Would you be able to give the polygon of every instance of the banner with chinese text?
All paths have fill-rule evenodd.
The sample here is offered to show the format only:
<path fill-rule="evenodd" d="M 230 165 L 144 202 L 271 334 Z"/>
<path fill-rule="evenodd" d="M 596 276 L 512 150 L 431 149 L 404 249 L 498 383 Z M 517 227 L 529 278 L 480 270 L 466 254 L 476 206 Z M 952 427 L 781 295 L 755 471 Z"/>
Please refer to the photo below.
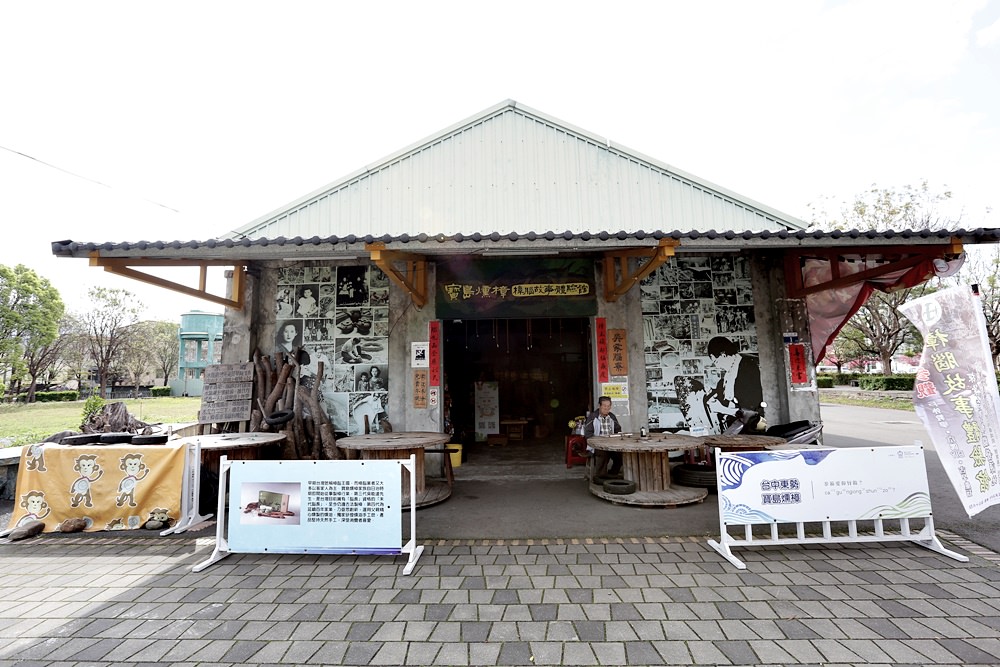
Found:
<path fill-rule="evenodd" d="M 1000 502 L 1000 400 L 981 302 L 967 286 L 944 289 L 902 305 L 898 308 L 922 333 L 924 344 L 915 384 L 914 405 L 929 434 L 943 466 L 970 517 Z"/>
<path fill-rule="evenodd" d="M 473 319 L 547 317 L 582 317 L 597 314 L 594 261 L 583 259 L 531 258 L 486 259 L 463 256 L 436 264 L 436 316 L 440 319 Z"/>

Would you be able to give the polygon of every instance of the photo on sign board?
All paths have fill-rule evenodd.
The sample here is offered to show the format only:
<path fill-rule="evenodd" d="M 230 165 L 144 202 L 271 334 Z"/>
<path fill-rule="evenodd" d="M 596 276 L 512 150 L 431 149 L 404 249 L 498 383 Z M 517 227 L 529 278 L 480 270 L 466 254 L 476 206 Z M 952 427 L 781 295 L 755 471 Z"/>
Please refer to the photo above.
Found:
<path fill-rule="evenodd" d="M 315 284 L 300 285 L 296 290 L 296 315 L 303 318 L 314 317 L 317 315 L 319 307 L 319 287 Z"/>
<path fill-rule="evenodd" d="M 239 491 L 240 505 L 240 523 L 248 525 L 289 526 L 296 526 L 301 523 L 302 507 L 302 497 L 301 484 L 296 482 L 269 482 L 241 482 Z"/>
<path fill-rule="evenodd" d="M 336 281 L 337 289 L 337 307 L 368 305 L 368 266 L 339 266 L 337 270 L 337 277 Z"/>

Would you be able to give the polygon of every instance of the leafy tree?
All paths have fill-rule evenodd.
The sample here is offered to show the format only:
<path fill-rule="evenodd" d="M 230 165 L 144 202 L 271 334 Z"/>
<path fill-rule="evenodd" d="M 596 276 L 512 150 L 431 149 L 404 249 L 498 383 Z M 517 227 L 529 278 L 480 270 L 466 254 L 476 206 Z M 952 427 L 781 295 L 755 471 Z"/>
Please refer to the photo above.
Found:
<path fill-rule="evenodd" d="M 81 321 L 72 315 L 67 315 L 64 319 L 65 325 L 60 337 L 65 338 L 58 363 L 58 368 L 64 371 L 67 377 L 76 380 L 77 386 L 82 395 L 91 370 L 94 365 L 91 359 L 87 334 Z"/>
<path fill-rule="evenodd" d="M 152 343 L 155 329 L 153 322 L 146 321 L 137 323 L 128 328 L 128 335 L 122 348 L 116 367 L 122 378 L 129 384 L 133 386 L 133 396 L 137 399 L 140 385 L 153 367 L 154 360 Z"/>
<path fill-rule="evenodd" d="M 167 386 L 170 375 L 178 368 L 179 360 L 179 324 L 165 321 L 152 322 L 152 330 L 151 343 L 153 359 L 157 369 L 163 378 L 163 386 Z"/>
<path fill-rule="evenodd" d="M 14 377 L 19 376 L 19 367 L 23 370 L 22 357 L 29 352 L 36 353 L 38 349 L 52 343 L 58 335 L 58 324 L 64 312 L 65 307 L 58 292 L 47 279 L 41 277 L 31 269 L 19 264 L 12 269 L 0 264 L 0 366 Z"/>
<path fill-rule="evenodd" d="M 959 273 L 948 280 L 953 285 L 978 285 L 986 322 L 986 326 L 994 367 L 996 368 L 1000 359 L 1000 247 L 994 245 L 987 248 L 975 248 L 969 251 L 966 262 Z"/>
<path fill-rule="evenodd" d="M 138 320 L 138 316 L 144 307 L 130 291 L 114 288 L 94 287 L 87 292 L 92 306 L 79 317 L 84 329 L 90 354 L 98 372 L 100 396 L 104 396 L 114 366 L 121 363 L 121 358 L 130 335 L 130 329 Z"/>
<path fill-rule="evenodd" d="M 813 211 L 813 220 L 811 224 L 826 229 L 857 230 L 893 230 L 914 229 L 929 230 L 943 228 L 952 228 L 957 221 L 942 216 L 938 208 L 949 201 L 953 195 L 950 191 L 932 192 L 926 179 L 916 186 L 905 186 L 899 189 L 883 188 L 874 184 L 866 191 L 856 196 L 850 204 L 842 208 L 838 214 L 832 214 L 825 209 L 828 202 L 809 206 Z"/>
<path fill-rule="evenodd" d="M 70 340 L 65 334 L 65 327 L 70 326 L 70 322 L 64 317 L 60 322 L 60 332 L 52 341 L 44 345 L 37 345 L 29 338 L 25 345 L 24 359 L 26 371 L 31 380 L 27 393 L 26 401 L 30 403 L 34 401 L 39 376 L 46 375 L 52 376 L 56 370 L 64 348 Z"/>

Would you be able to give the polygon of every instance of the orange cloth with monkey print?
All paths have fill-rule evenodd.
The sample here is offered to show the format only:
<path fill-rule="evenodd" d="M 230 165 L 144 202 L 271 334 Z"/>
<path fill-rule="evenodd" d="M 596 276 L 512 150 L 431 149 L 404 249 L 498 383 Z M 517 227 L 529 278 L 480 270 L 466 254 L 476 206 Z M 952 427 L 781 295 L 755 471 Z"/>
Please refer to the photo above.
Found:
<path fill-rule="evenodd" d="M 174 526 L 181 518 L 181 493 L 185 462 L 185 444 L 146 445 L 138 446 L 128 444 L 69 446 L 43 443 L 24 447 L 19 466 L 13 512 L 9 528 L 14 528 L 34 520 L 43 521 L 46 533 L 55 531 L 64 519 L 81 517 L 87 521 L 87 531 L 140 529 L 152 517 Z"/>

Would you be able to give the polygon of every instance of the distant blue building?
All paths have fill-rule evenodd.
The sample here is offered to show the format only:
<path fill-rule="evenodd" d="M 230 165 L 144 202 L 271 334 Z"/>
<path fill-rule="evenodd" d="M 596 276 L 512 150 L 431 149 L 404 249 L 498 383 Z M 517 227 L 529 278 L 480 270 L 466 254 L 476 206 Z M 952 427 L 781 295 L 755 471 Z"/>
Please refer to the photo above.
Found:
<path fill-rule="evenodd" d="M 179 343 L 180 349 L 177 378 L 170 382 L 172 396 L 202 396 L 204 371 L 208 365 L 219 363 L 221 359 L 224 318 L 222 314 L 202 312 L 197 310 L 182 314 L 179 332 Z"/>

